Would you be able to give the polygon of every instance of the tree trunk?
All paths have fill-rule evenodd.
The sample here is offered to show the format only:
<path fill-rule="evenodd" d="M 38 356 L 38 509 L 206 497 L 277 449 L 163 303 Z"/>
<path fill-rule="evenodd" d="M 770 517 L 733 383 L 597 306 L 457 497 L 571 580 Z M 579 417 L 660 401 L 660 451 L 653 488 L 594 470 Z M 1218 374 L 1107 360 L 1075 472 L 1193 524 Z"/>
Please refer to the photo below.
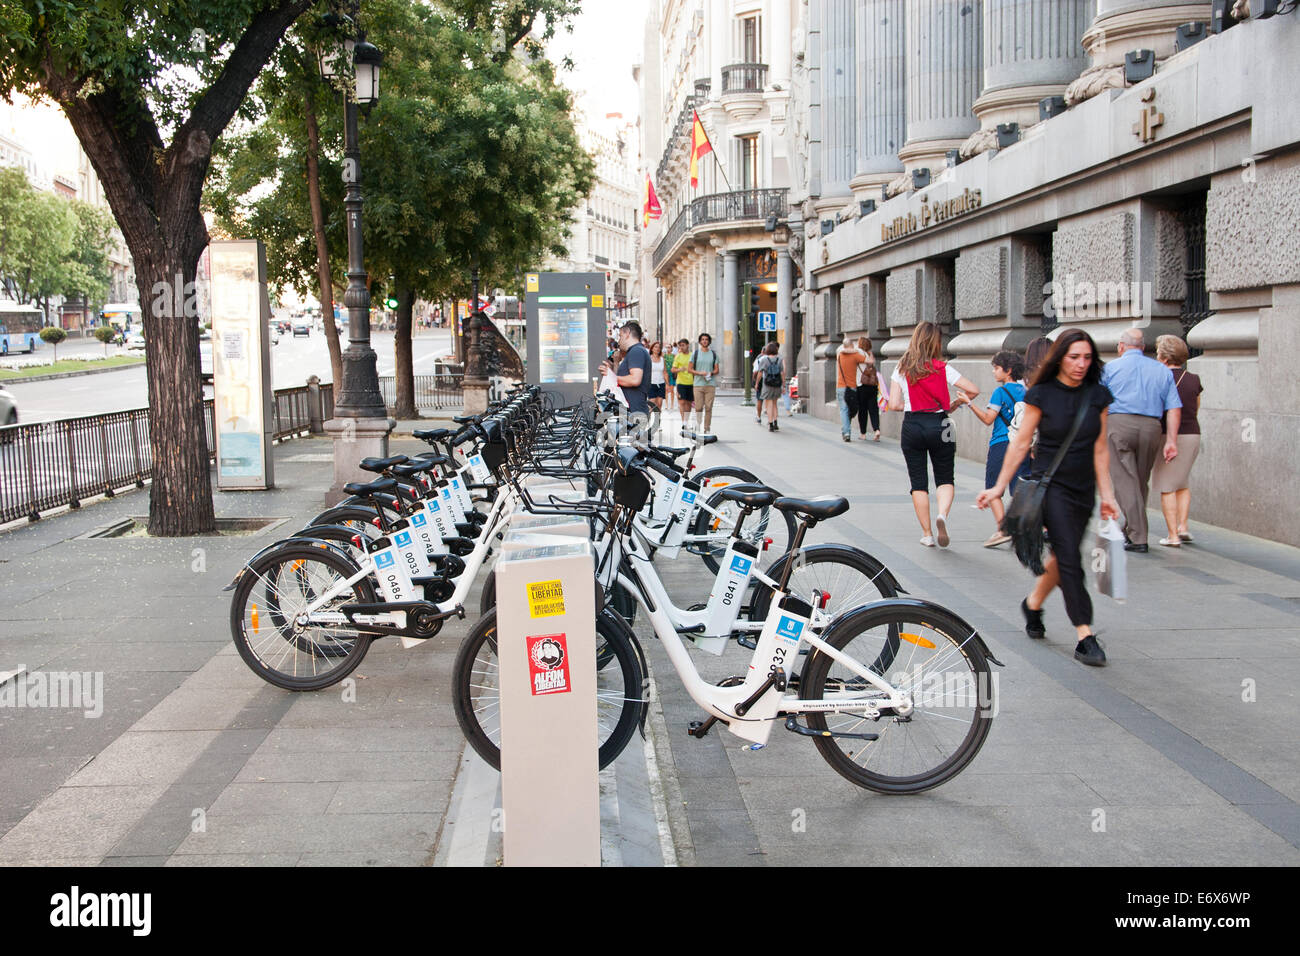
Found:
<path fill-rule="evenodd" d="M 342 360 L 338 330 L 334 320 L 332 277 L 320 187 L 319 166 L 319 132 L 313 100 L 309 92 L 305 102 L 305 117 L 308 143 L 306 152 L 308 192 L 317 254 L 318 296 L 321 305 L 323 329 L 329 352 L 333 382 L 337 388 L 342 387 Z"/>
<path fill-rule="evenodd" d="M 394 344 L 395 356 L 395 400 L 394 417 L 400 420 L 406 420 L 420 418 L 415 402 L 412 339 L 412 317 L 415 294 L 399 276 L 395 284 L 395 292 L 398 303 Z"/>
<path fill-rule="evenodd" d="M 142 305 L 150 415 L 149 436 L 153 468 L 148 531 L 154 536 L 174 536 L 206 533 L 215 529 L 206 423 L 198 357 L 198 324 L 193 315 L 193 283 L 197 269 L 197 254 L 174 253 L 159 242 L 149 244 L 156 257 L 135 256 L 136 279 Z M 207 242 L 201 217 L 196 216 L 197 221 L 175 235 L 197 229 Z"/>

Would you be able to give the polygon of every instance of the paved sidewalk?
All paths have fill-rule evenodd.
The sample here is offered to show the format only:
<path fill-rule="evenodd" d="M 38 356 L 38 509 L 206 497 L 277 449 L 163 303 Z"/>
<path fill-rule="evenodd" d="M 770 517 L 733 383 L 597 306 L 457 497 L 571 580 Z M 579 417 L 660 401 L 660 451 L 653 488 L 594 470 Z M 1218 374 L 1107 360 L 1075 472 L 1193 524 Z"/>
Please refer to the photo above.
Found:
<path fill-rule="evenodd" d="M 1130 600 L 1124 606 L 1094 594 L 1096 626 L 1111 659 L 1108 668 L 1087 668 L 1072 659 L 1074 637 L 1058 594 L 1047 604 L 1048 639 L 1040 644 L 1024 636 L 1018 606 L 1032 579 L 1006 547 L 982 548 L 993 518 L 970 507 L 982 483 L 982 466 L 959 459 L 949 550 L 923 548 L 909 497 L 906 471 L 897 442 L 843 444 L 835 425 L 805 416 L 783 417 L 778 435 L 754 425 L 753 411 L 732 395 L 715 405 L 715 430 L 721 437 L 703 464 L 736 463 L 794 495 L 846 494 L 851 511 L 815 529 L 809 541 L 845 541 L 881 558 L 910 593 L 946 604 L 978 628 L 1005 667 L 999 671 L 1000 711 L 981 753 L 957 779 L 918 797 L 887 797 L 861 790 L 835 774 L 808 741 L 776 729 L 767 749 L 753 753 L 723 729 L 699 741 L 686 735 L 686 724 L 700 715 L 645 626 L 638 627 L 650 657 L 669 733 L 671 760 L 664 762 L 664 775 L 681 789 L 671 817 L 681 859 L 698 864 L 1022 864 L 1197 865 L 1300 863 L 1300 756 L 1294 737 L 1300 722 L 1300 551 L 1195 522 L 1196 545 L 1129 557 Z M 679 606 L 708 597 L 697 567 L 679 560 L 661 570 Z M 714 680 L 743 671 L 749 652 L 735 646 L 719 658 L 693 652 L 702 673 Z"/>
<path fill-rule="evenodd" d="M 887 798 L 862 791 L 835 775 L 808 743 L 777 730 L 768 749 L 750 753 L 722 729 L 701 741 L 685 736 L 685 723 L 698 717 L 656 641 L 641 630 L 656 682 L 650 741 L 635 741 L 601 780 L 604 861 L 623 865 L 908 862 L 1195 864 L 1300 862 L 1300 757 L 1294 746 L 1300 666 L 1300 551 L 1196 524 L 1197 546 L 1132 559 L 1130 603 L 1097 599 L 1098 625 L 1113 663 L 1100 671 L 1075 664 L 1060 598 L 1048 604 L 1049 641 L 1031 644 L 1019 627 L 1017 604 L 1030 580 L 1010 554 L 981 548 L 992 519 L 969 509 L 982 469 L 960 460 L 951 549 L 921 549 L 896 443 L 843 445 L 833 423 L 785 417 L 779 436 L 759 429 L 736 397 L 722 397 L 714 413 L 722 441 L 701 455 L 701 464 L 738 463 L 800 494 L 849 493 L 853 510 L 816 530 L 813 539 L 855 542 L 885 561 L 909 591 L 944 602 L 981 629 L 1000 660 L 1001 711 L 983 751 L 960 778 L 917 798 Z M 449 671 L 457 644 L 472 622 L 452 622 L 428 644 L 405 652 L 393 641 L 375 642 L 351 688 L 296 695 L 265 685 L 245 667 L 230 643 L 226 584 L 249 555 L 319 512 L 329 478 L 330 444 L 306 439 L 277 447 L 277 491 L 217 494 L 220 516 L 280 516 L 285 522 L 252 535 L 166 540 L 80 536 L 148 509 L 145 493 L 128 494 L 0 535 L 0 671 L 103 673 L 102 716 L 86 717 L 79 708 L 0 708 L 0 864 L 496 864 L 501 846 L 491 813 L 499 799 L 496 776 L 465 751 L 450 703 Z M 662 570 L 682 605 L 707 595 L 696 559 L 683 557 Z M 700 655 L 701 669 L 718 679 L 744 666 L 746 652 L 731 647 L 721 659 Z M 423 446 L 396 439 L 395 452 Z"/>

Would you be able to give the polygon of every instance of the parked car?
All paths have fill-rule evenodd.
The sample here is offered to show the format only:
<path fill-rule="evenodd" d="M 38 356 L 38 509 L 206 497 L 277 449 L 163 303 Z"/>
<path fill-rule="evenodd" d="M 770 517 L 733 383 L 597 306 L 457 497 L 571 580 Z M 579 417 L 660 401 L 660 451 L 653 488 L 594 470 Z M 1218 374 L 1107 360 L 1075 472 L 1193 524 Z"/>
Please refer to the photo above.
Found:
<path fill-rule="evenodd" d="M 0 426 L 16 425 L 19 423 L 17 401 L 11 392 L 5 387 L 4 383 L 0 382 Z"/>
<path fill-rule="evenodd" d="M 280 332 L 276 324 L 273 323 L 269 326 L 268 331 L 270 341 L 272 345 L 278 344 L 280 340 Z"/>
<path fill-rule="evenodd" d="M 144 335 L 138 331 L 129 333 L 126 337 L 125 347 L 129 351 L 137 350 L 144 351 L 146 347 Z"/>
<path fill-rule="evenodd" d="M 307 320 L 303 319 L 293 321 L 292 333 L 294 337 L 301 335 L 310 336 L 311 330 L 310 325 Z"/>

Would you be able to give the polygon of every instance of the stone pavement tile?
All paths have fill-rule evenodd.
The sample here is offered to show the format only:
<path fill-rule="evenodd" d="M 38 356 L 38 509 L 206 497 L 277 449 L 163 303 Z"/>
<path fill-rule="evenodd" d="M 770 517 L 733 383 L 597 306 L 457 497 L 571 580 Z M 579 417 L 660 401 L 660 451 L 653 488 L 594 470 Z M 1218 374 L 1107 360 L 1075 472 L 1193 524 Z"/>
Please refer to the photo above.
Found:
<path fill-rule="evenodd" d="M 337 782 L 314 783 L 298 782 L 266 782 L 262 783 L 233 783 L 224 789 L 207 810 L 214 816 L 290 814 L 297 812 L 305 814 L 320 814 L 326 811 L 340 786 Z"/>
<path fill-rule="evenodd" d="M 400 782 L 417 780 L 449 781 L 453 778 L 459 758 L 459 751 L 443 750 L 423 754 L 374 752 L 358 753 L 305 753 L 283 754 L 260 751 L 247 761 L 236 782 L 289 781 L 321 782 L 367 780 L 371 781 Z"/>
<path fill-rule="evenodd" d="M 64 787 L 54 792 L 0 839 L 0 861 L 69 858 L 102 858 L 164 792 L 165 787 L 154 785 Z"/>
<path fill-rule="evenodd" d="M 442 729 L 430 726 L 420 727 L 359 728 L 347 723 L 335 728 L 300 728 L 272 730 L 267 736 L 264 750 L 286 753 L 319 752 L 425 752 L 435 750 L 454 750 L 457 754 L 464 747 L 464 739 L 454 739 Z"/>
<path fill-rule="evenodd" d="M 164 865 L 170 867 L 250 867 L 295 866 L 301 856 L 296 853 L 251 853 L 243 854 L 234 853 L 230 854 L 197 854 L 173 855 L 168 858 Z"/>
<path fill-rule="evenodd" d="M 340 783 L 325 809 L 326 813 L 394 813 L 433 812 L 441 814 L 445 809 L 447 798 L 445 788 L 432 786 L 426 781 L 402 782 L 381 782 L 359 781 Z"/>
<path fill-rule="evenodd" d="M 261 688 L 244 688 L 210 689 L 186 683 L 160 702 L 133 726 L 134 731 L 222 730 L 228 725 Z"/>
<path fill-rule="evenodd" d="M 837 775 L 832 782 L 814 789 L 797 780 L 765 780 L 743 788 L 745 803 L 756 819 L 760 813 L 783 812 L 788 816 L 796 809 L 858 808 L 866 814 L 901 802 L 922 807 L 995 806 L 1048 806 L 1097 807 L 1103 802 L 1099 794 L 1071 772 L 1032 772 L 1008 773 L 980 772 L 969 768 L 934 790 L 914 795 L 883 795 L 864 789 Z"/>
<path fill-rule="evenodd" d="M 52 657 L 49 667 L 67 670 L 90 670 L 139 672 L 144 671 L 178 671 L 189 674 L 198 669 L 223 647 L 224 642 L 186 640 L 167 643 L 94 642 L 67 646 Z"/>
<path fill-rule="evenodd" d="M 440 822 L 439 815 L 428 813 L 369 814 L 327 814 L 307 815 L 289 814 L 208 814 L 206 832 L 190 834 L 177 851 L 179 855 L 216 853 L 281 852 L 344 852 L 367 853 L 376 848 L 396 848 L 408 852 L 427 851 L 433 844 Z"/>
<path fill-rule="evenodd" d="M 94 752 L 86 753 L 73 753 L 61 752 L 38 756 L 18 757 L 0 757 L 0 780 L 4 781 L 3 800 L 0 804 L 0 833 L 6 832 L 37 806 L 41 800 L 95 756 Z M 0 723 L 0 733 L 4 725 Z"/>
<path fill-rule="evenodd" d="M 748 813 L 744 810 L 696 810 L 686 807 L 686 816 L 692 840 L 697 849 L 701 846 L 724 846 L 749 851 L 757 849 L 759 845 Z"/>
<path fill-rule="evenodd" d="M 689 810 L 745 810 L 745 802 L 738 789 L 736 779 L 730 775 L 718 777 L 695 775 L 683 775 L 679 781 L 683 803 Z"/>
<path fill-rule="evenodd" d="M 375 849 L 370 851 L 349 853 L 339 852 L 308 852 L 302 854 L 296 865 L 302 867 L 365 866 L 382 867 L 416 867 L 428 865 L 429 852 Z"/>
<path fill-rule="evenodd" d="M 708 846 L 703 848 L 697 847 L 695 854 L 695 865 L 699 867 L 762 867 L 774 865 L 767 854 L 757 849 L 750 850 L 728 846 Z"/>
<path fill-rule="evenodd" d="M 17 860 L 6 860 L 0 859 L 0 868 L 31 868 L 38 867 L 42 868 L 61 867 L 84 869 L 98 866 L 100 862 L 99 857 L 61 857 L 57 858 L 45 857 L 33 857 L 29 859 Z"/>
<path fill-rule="evenodd" d="M 154 856 L 123 856 L 106 858 L 98 864 L 103 867 L 112 867 L 125 868 L 129 867 L 150 868 L 161 867 L 165 865 L 168 858 L 165 854 Z"/>
<path fill-rule="evenodd" d="M 146 732 L 128 731 L 112 742 L 84 768 L 67 781 L 66 787 L 102 787 L 116 785 L 168 784 L 206 748 L 216 736 L 216 731 L 156 731 Z"/>

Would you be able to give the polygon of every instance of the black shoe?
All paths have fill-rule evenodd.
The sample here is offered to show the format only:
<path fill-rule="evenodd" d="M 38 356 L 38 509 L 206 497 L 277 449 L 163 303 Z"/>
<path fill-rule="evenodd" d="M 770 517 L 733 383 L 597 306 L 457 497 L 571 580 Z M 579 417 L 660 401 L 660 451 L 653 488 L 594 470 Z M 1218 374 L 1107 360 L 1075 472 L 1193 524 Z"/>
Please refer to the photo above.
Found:
<path fill-rule="evenodd" d="M 1128 552 L 1141 553 L 1148 553 L 1148 544 L 1144 543 L 1135 543 L 1126 541 L 1124 545 L 1124 550 Z"/>
<path fill-rule="evenodd" d="M 1021 609 L 1026 621 L 1025 629 L 1028 636 L 1034 639 L 1045 639 L 1046 631 L 1042 621 L 1042 609 L 1036 610 L 1030 609 L 1027 604 L 1027 600 L 1022 600 Z"/>
<path fill-rule="evenodd" d="M 768 425 L 769 429 L 770 432 L 774 432 L 776 429 L 775 423 L 771 421 Z"/>
<path fill-rule="evenodd" d="M 1077 643 L 1074 656 L 1076 660 L 1091 666 L 1104 666 L 1107 662 L 1105 654 L 1094 635 L 1090 634 Z"/>
<path fill-rule="evenodd" d="M 772 421 L 772 430 L 775 431 L 779 431 L 779 423 L 774 421 L 773 423 Z"/>

